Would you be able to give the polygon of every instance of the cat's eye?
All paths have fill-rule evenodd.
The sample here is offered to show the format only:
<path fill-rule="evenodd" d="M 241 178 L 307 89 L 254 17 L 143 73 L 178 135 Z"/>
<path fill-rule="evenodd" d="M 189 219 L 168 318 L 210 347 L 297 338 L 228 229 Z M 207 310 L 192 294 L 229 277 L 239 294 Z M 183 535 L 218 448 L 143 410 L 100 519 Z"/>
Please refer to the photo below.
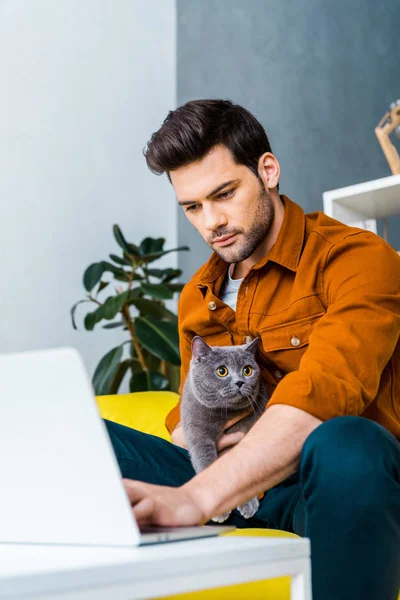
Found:
<path fill-rule="evenodd" d="M 222 377 L 226 377 L 228 373 L 228 369 L 224 366 L 221 366 L 217 368 L 216 371 L 218 375 L 218 376 Z"/>
<path fill-rule="evenodd" d="M 253 370 L 251 366 L 248 365 L 243 368 L 243 374 L 248 377 L 252 374 Z"/>

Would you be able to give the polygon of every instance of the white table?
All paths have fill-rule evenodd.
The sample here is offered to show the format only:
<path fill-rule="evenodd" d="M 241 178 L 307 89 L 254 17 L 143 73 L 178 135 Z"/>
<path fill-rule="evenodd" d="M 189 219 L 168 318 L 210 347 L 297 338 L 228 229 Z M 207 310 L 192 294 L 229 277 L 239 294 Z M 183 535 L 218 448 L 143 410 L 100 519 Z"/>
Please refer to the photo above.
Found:
<path fill-rule="evenodd" d="M 0 598 L 17 599 L 131 600 L 155 597 L 289 575 L 292 575 L 292 600 L 311 600 L 310 549 L 309 539 L 219 536 L 220 537 L 133 548 L 124 548 L 15 544 L 0 544 Z"/>

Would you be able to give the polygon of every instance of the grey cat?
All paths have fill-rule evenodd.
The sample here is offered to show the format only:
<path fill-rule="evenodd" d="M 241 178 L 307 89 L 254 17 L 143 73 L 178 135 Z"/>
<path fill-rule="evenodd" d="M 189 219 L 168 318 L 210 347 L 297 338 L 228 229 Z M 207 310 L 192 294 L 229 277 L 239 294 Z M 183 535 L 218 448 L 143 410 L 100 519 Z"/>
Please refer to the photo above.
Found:
<path fill-rule="evenodd" d="M 237 346 L 210 346 L 199 336 L 195 336 L 192 341 L 192 356 L 189 369 L 181 394 L 181 422 L 191 461 L 197 474 L 218 458 L 217 443 L 222 436 L 227 421 L 247 408 L 252 407 L 252 412 L 240 421 L 229 428 L 228 433 L 237 432 L 247 433 L 264 411 L 269 398 L 266 386 L 260 374 L 260 370 L 255 358 L 260 337 L 249 343 Z M 242 517 L 249 518 L 255 514 L 259 506 L 258 498 L 256 497 L 237 507 Z M 230 512 L 213 517 L 212 521 L 223 522 L 229 517 Z"/>

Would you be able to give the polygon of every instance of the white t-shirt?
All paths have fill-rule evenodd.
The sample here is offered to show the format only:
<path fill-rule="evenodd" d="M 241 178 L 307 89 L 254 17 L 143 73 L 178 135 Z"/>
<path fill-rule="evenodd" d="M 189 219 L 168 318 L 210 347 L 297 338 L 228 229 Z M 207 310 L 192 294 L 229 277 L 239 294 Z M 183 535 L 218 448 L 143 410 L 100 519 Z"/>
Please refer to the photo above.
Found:
<path fill-rule="evenodd" d="M 239 279 L 232 279 L 231 274 L 234 268 L 234 264 L 231 264 L 228 269 L 228 274 L 224 281 L 220 291 L 219 297 L 224 303 L 228 305 L 234 310 L 236 309 L 236 304 L 238 291 L 243 278 Z"/>

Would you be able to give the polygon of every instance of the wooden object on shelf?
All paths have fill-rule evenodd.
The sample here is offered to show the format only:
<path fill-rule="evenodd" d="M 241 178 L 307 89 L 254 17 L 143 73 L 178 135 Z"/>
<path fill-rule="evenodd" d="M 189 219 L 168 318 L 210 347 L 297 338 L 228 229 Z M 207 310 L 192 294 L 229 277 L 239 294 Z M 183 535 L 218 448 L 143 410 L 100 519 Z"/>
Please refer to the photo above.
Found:
<path fill-rule="evenodd" d="M 400 158 L 397 150 L 390 140 L 390 135 L 395 129 L 396 135 L 400 135 L 400 99 L 390 105 L 390 109 L 383 117 L 377 126 L 374 131 L 393 174 L 394 175 L 400 174 Z"/>

